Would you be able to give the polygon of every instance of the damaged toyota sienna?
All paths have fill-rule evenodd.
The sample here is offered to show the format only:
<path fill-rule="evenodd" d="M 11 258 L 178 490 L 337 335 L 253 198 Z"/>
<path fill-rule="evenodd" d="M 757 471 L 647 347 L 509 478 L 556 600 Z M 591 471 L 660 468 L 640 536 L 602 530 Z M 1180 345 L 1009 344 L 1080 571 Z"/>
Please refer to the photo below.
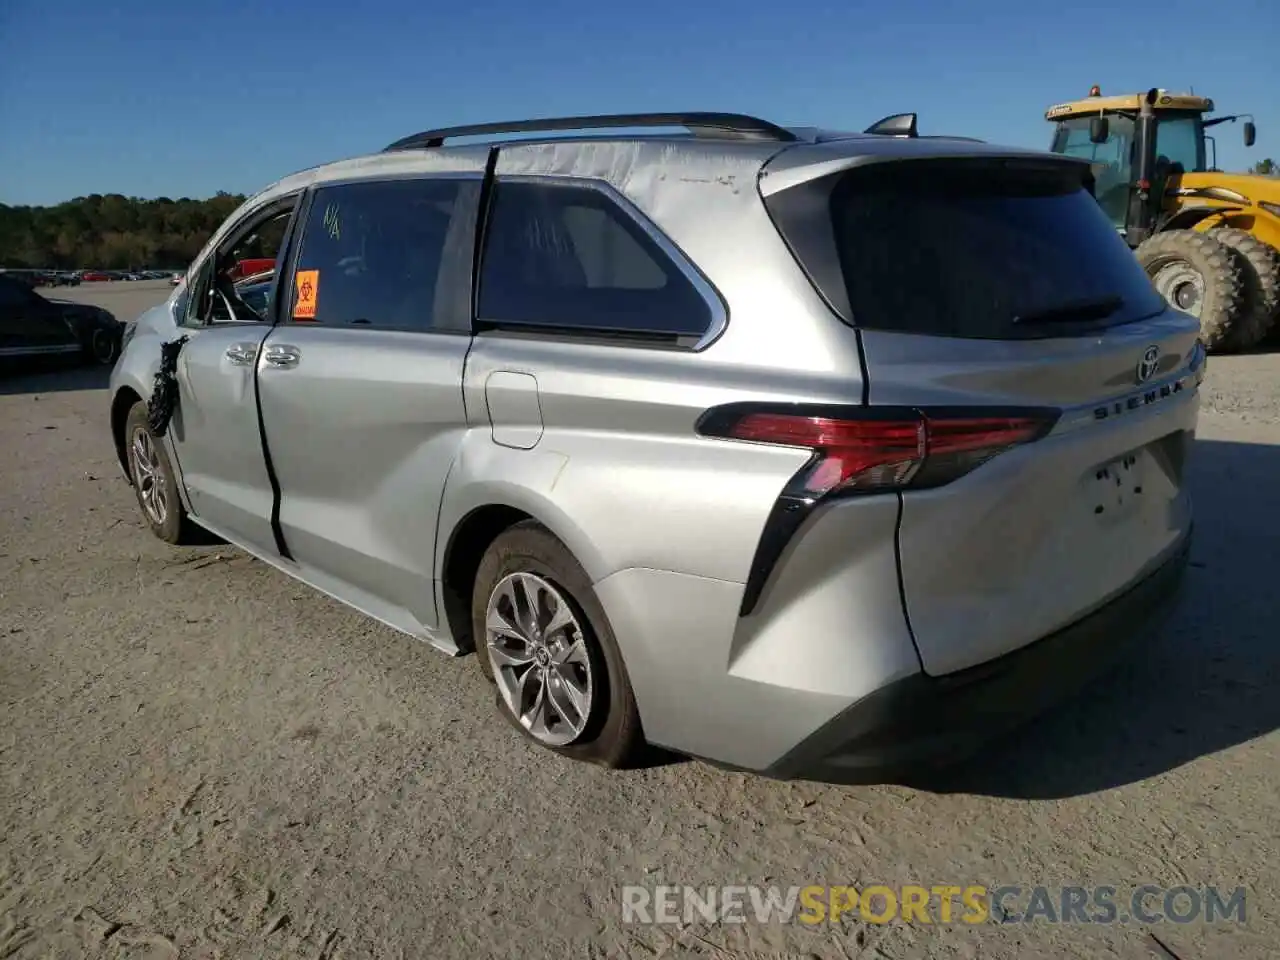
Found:
<path fill-rule="evenodd" d="M 455 656 L 474 653 L 501 713 L 528 741 L 571 758 L 624 767 L 648 744 L 766 776 L 871 781 L 962 759 L 1085 684 L 1131 644 L 1147 641 L 1175 603 L 1193 529 L 1185 476 L 1206 362 L 1195 319 L 1166 305 L 1094 200 L 1090 166 L 1073 158 L 917 133 L 914 114 L 890 117 L 861 133 L 781 126 L 749 115 L 702 113 L 557 118 L 424 131 L 368 155 L 291 174 L 250 198 L 216 232 L 167 301 L 129 325 L 110 386 L 110 426 L 121 465 L 153 534 L 178 545 L 202 528 L 363 613 Z M 239 280 L 253 262 L 253 302 Z"/>

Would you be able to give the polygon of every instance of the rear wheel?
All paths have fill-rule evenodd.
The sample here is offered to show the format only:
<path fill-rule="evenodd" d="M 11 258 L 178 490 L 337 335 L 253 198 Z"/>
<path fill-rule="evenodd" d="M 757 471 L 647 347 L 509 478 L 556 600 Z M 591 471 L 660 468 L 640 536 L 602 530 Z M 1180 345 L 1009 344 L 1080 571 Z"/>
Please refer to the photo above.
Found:
<path fill-rule="evenodd" d="M 1172 307 L 1197 317 L 1200 322 L 1202 340 L 1209 352 L 1223 352 L 1231 347 L 1235 331 L 1244 320 L 1244 283 L 1241 268 L 1233 251 L 1208 235 L 1187 230 L 1173 230 L 1150 237 L 1137 248 L 1135 254 L 1157 290 Z"/>
<path fill-rule="evenodd" d="M 1269 334 L 1275 323 L 1280 304 L 1280 252 L 1245 230 L 1227 227 L 1212 230 L 1208 235 L 1233 251 L 1242 270 L 1244 291 L 1244 314 L 1236 332 L 1235 343 L 1240 349 L 1247 349 L 1257 345 Z"/>
<path fill-rule="evenodd" d="M 528 521 L 513 526 L 496 538 L 484 555 L 477 572 L 472 604 L 473 633 L 480 670 L 497 685 L 499 708 L 514 726 L 535 743 L 567 756 L 612 767 L 623 767 L 638 754 L 642 739 L 639 717 L 627 674 L 612 631 L 585 572 L 565 546 L 541 525 Z"/>
<path fill-rule="evenodd" d="M 119 334 L 104 328 L 98 328 L 93 330 L 90 336 L 89 349 L 90 358 L 96 363 L 102 365 L 113 365 L 118 355 Z"/>

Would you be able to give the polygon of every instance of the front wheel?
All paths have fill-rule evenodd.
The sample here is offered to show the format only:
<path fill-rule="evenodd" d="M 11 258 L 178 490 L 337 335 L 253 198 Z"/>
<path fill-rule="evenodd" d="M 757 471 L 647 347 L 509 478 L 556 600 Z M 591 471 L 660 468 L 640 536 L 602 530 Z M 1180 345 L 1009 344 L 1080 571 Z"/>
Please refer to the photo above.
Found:
<path fill-rule="evenodd" d="M 130 409 L 125 426 L 125 444 L 129 473 L 144 519 L 154 535 L 168 543 L 178 545 L 196 542 L 196 528 L 187 515 L 179 495 L 176 476 L 166 450 L 149 426 L 147 404 L 141 400 Z"/>
<path fill-rule="evenodd" d="M 637 708 L 623 661 L 605 614 L 591 587 L 590 580 L 568 549 L 542 525 L 529 521 L 515 525 L 497 537 L 486 552 L 478 568 L 472 602 L 473 633 L 480 670 L 497 686 L 499 708 L 514 726 L 535 743 L 569 757 L 613 767 L 625 767 L 637 754 L 643 739 Z"/>
<path fill-rule="evenodd" d="M 1208 235 L 1188 230 L 1171 230 L 1148 238 L 1136 249 L 1135 254 L 1157 290 L 1172 307 L 1197 317 L 1200 321 L 1201 339 L 1209 352 L 1221 352 L 1232 346 L 1239 326 L 1245 322 L 1245 294 L 1242 270 L 1232 251 Z"/>

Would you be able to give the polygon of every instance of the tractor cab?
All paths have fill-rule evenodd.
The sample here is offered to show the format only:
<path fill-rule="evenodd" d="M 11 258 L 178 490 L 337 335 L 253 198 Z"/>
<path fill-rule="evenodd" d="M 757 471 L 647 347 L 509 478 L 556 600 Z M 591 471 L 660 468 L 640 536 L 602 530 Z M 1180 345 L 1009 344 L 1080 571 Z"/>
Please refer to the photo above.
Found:
<path fill-rule="evenodd" d="M 1150 234 L 1160 214 L 1159 205 L 1134 208 L 1131 202 L 1134 188 L 1144 193 L 1151 192 L 1149 183 L 1157 179 L 1163 181 L 1189 173 L 1206 173 L 1216 170 L 1216 148 L 1212 137 L 1205 130 L 1220 123 L 1242 119 L 1237 116 L 1206 117 L 1214 108 L 1213 100 L 1191 94 L 1175 94 L 1159 89 L 1140 94 L 1103 96 L 1096 85 L 1087 98 L 1054 106 L 1045 112 L 1046 119 L 1055 124 L 1050 151 L 1091 161 L 1095 178 L 1095 193 L 1102 208 L 1135 247 Z M 1253 121 L 1246 121 L 1243 132 L 1246 146 L 1252 146 L 1256 136 Z"/>
<path fill-rule="evenodd" d="M 1155 89 L 1142 93 L 1103 96 L 1096 85 L 1086 98 L 1049 107 L 1044 117 L 1054 125 L 1050 151 L 1090 162 L 1095 197 L 1169 304 L 1201 319 L 1202 339 L 1211 352 L 1247 349 L 1259 343 L 1276 324 L 1280 300 L 1280 181 L 1258 176 L 1225 173 L 1217 168 L 1215 139 L 1205 131 L 1219 124 L 1243 119 L 1244 146 L 1254 145 L 1257 131 L 1249 115 L 1208 116 L 1215 108 L 1210 98 Z"/>

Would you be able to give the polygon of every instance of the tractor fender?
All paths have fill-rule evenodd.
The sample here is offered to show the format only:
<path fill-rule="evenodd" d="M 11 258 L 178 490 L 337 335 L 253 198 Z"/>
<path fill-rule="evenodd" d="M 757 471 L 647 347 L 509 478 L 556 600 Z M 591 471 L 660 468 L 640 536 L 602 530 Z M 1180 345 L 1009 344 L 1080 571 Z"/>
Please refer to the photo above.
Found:
<path fill-rule="evenodd" d="M 1175 213 L 1161 222 L 1158 232 L 1182 229 L 1194 229 L 1202 232 L 1219 225 L 1219 221 L 1233 214 L 1241 212 L 1244 208 L 1213 205 L 1189 205 L 1182 207 Z"/>

